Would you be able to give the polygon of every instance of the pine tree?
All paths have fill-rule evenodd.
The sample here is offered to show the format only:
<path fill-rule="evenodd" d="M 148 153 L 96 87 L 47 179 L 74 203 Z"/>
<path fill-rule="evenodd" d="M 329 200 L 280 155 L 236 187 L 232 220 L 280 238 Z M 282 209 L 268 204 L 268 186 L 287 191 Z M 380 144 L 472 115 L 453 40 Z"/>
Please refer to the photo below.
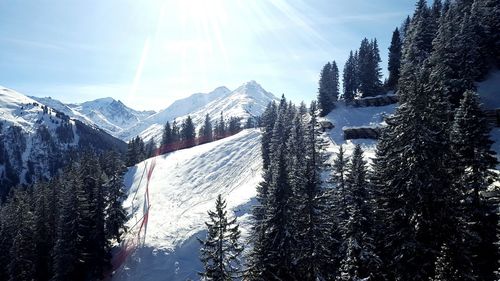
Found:
<path fill-rule="evenodd" d="M 229 219 L 226 209 L 226 203 L 219 194 L 216 201 L 216 207 L 215 211 L 209 211 L 209 221 L 205 223 L 207 227 L 207 235 L 205 240 L 200 240 L 201 246 L 201 260 L 204 266 L 204 272 L 199 273 L 204 280 L 225 281 L 235 280 L 241 276 L 240 258 L 243 248 L 239 243 L 240 235 L 239 226 L 236 222 L 236 218 Z"/>
<path fill-rule="evenodd" d="M 180 129 L 175 119 L 172 124 L 172 143 L 174 144 L 173 147 L 174 150 L 177 150 L 179 145 L 179 141 L 181 140 L 181 136 Z"/>
<path fill-rule="evenodd" d="M 105 236 L 108 241 L 113 239 L 120 243 L 122 234 L 126 231 L 125 224 L 127 220 L 127 214 L 122 204 L 125 197 L 123 179 L 126 169 L 123 162 L 120 160 L 119 155 L 115 152 L 108 152 L 105 158 L 108 164 L 105 168 L 105 172 L 107 176 L 105 184 L 103 186 L 105 189 L 105 208 L 106 212 L 105 225 Z"/>
<path fill-rule="evenodd" d="M 213 141 L 213 130 L 212 125 L 209 114 L 207 113 L 205 117 L 204 123 L 200 130 L 200 134 L 199 135 L 200 139 L 199 143 L 201 144 L 211 142 Z"/>
<path fill-rule="evenodd" d="M 401 63 L 401 53 L 402 43 L 399 30 L 396 28 L 393 33 L 389 50 L 388 69 L 389 73 L 389 77 L 386 85 L 387 89 L 395 91 L 397 87 L 397 83 L 399 79 L 399 70 Z"/>
<path fill-rule="evenodd" d="M 369 96 L 373 96 L 379 94 L 381 89 L 381 82 L 380 80 L 381 76 L 379 64 L 380 62 L 380 58 L 378 46 L 376 39 L 372 40 L 371 42 L 366 38 L 364 38 L 359 49 L 357 66 L 358 68 L 359 90 L 363 95 L 364 97 Z"/>
<path fill-rule="evenodd" d="M 323 116 L 327 115 L 333 108 L 335 99 L 334 97 L 335 93 L 335 90 L 332 77 L 336 75 L 338 76 L 338 69 L 336 74 L 332 68 L 332 64 L 329 62 L 325 64 L 321 72 L 320 76 L 318 94 L 318 103 L 321 109 L 320 115 Z"/>
<path fill-rule="evenodd" d="M 340 272 L 338 280 L 362 280 L 366 278 L 372 278 L 378 271 L 380 260 L 375 251 L 375 243 L 372 232 L 373 222 L 372 212 L 369 198 L 368 183 L 366 179 L 366 163 L 363 159 L 363 152 L 360 146 L 356 145 L 352 156 L 348 166 L 348 172 L 346 180 L 347 186 L 346 195 L 348 219 L 341 224 L 346 253 L 341 263 Z"/>
<path fill-rule="evenodd" d="M 221 112 L 219 120 L 216 124 L 215 135 L 215 139 L 221 139 L 225 137 L 226 135 L 226 124 L 225 124 L 223 112 Z"/>
<path fill-rule="evenodd" d="M 240 118 L 234 117 L 230 117 L 228 126 L 228 130 L 229 134 L 233 135 L 241 131 L 241 122 Z"/>
<path fill-rule="evenodd" d="M 347 209 L 346 186 L 347 166 L 348 160 L 345 154 L 343 146 L 341 145 L 335 159 L 333 163 L 333 169 L 332 180 L 335 185 L 335 190 L 334 195 L 335 207 L 334 212 L 337 218 L 341 220 L 347 220 Z"/>
<path fill-rule="evenodd" d="M 10 256 L 10 261 L 8 267 L 9 277 L 8 281 L 27 280 L 35 280 L 36 270 L 35 272 L 36 257 L 34 239 L 34 216 L 31 207 L 30 196 L 24 191 L 15 191 L 14 200 L 16 206 L 15 213 L 17 217 L 18 223 L 12 242 L 12 245 L 9 252 Z"/>
<path fill-rule="evenodd" d="M 163 148 L 167 146 L 168 145 L 172 144 L 173 140 L 172 131 L 172 129 L 169 122 L 167 121 L 164 128 L 162 135 L 161 146 Z"/>
<path fill-rule="evenodd" d="M 274 101 L 268 104 L 266 108 L 261 117 L 261 122 L 260 127 L 263 127 L 264 129 L 262 136 L 261 147 L 263 163 L 263 169 L 266 170 L 268 169 L 270 162 L 270 146 L 272 134 L 272 130 L 277 117 L 277 107 Z"/>
<path fill-rule="evenodd" d="M 55 240 L 55 235 L 54 230 L 56 227 L 57 201 L 56 188 L 46 183 L 40 183 L 33 185 L 34 207 L 34 239 L 36 255 L 36 280 L 48 280 L 52 272 L 52 259 L 50 253 L 54 246 Z"/>
<path fill-rule="evenodd" d="M 379 236 L 386 245 L 382 258 L 385 264 L 388 279 L 405 280 L 425 280 L 432 277 L 436 252 L 452 231 L 453 225 L 450 214 L 453 204 L 448 199 L 454 198 L 450 183 L 447 160 L 449 148 L 447 138 L 447 121 L 449 116 L 445 99 L 441 93 L 429 91 L 426 87 L 429 72 L 425 67 L 418 72 L 414 80 L 401 80 L 408 84 L 400 86 L 399 94 L 403 102 L 394 115 L 386 120 L 388 125 L 384 130 L 377 146 L 377 157 L 374 168 L 374 180 L 377 192 L 377 207 L 387 226 Z"/>
<path fill-rule="evenodd" d="M 357 91 L 357 67 L 355 58 L 353 52 L 351 51 L 347 60 L 344 66 L 343 75 L 343 98 L 347 103 L 351 102 L 354 98 Z"/>
<path fill-rule="evenodd" d="M 289 231 L 298 233 L 295 239 L 297 250 L 296 256 L 297 270 L 297 278 L 301 280 L 315 280 L 330 279 L 334 273 L 331 268 L 333 261 L 331 250 L 332 245 L 329 208 L 328 195 L 322 186 L 320 175 L 322 170 L 324 158 L 322 154 L 322 143 L 319 136 L 320 132 L 317 117 L 317 108 L 314 101 L 310 107 L 310 118 L 306 129 L 300 129 L 292 134 L 288 141 L 293 144 L 295 139 L 298 141 L 294 150 L 297 156 L 303 159 L 292 169 L 288 169 L 290 180 L 294 179 L 295 183 L 291 182 L 293 197 L 291 208 L 294 212 L 295 224 Z M 304 135 L 302 141 L 300 135 Z M 302 181 L 297 177 L 303 177 Z M 305 152 L 300 153 L 301 149 Z"/>
<path fill-rule="evenodd" d="M 456 112 L 450 135 L 451 147 L 454 153 L 453 160 L 454 173 L 457 179 L 455 185 L 461 195 L 460 199 L 462 203 L 463 213 L 460 218 L 464 220 L 464 224 L 461 230 L 464 234 L 469 236 L 466 250 L 462 251 L 469 255 L 469 259 L 472 261 L 475 273 L 479 276 L 477 280 L 494 280 L 493 272 L 498 266 L 499 255 L 494 245 L 497 240 L 495 233 L 498 218 L 495 212 L 495 206 L 485 201 L 480 194 L 485 191 L 491 182 L 495 180 L 496 175 L 490 171 L 495 168 L 497 161 L 491 149 L 492 142 L 489 138 L 489 129 L 479 103 L 479 97 L 475 92 L 467 91 Z M 464 269 L 463 264 L 454 264 L 459 268 Z M 467 257 L 457 256 L 459 262 Z"/>
<path fill-rule="evenodd" d="M 181 138 L 183 142 L 183 148 L 187 148 L 192 147 L 195 145 L 195 138 L 196 136 L 194 123 L 189 115 L 188 116 L 184 121 L 182 125 L 181 134 Z"/>
<path fill-rule="evenodd" d="M 77 190 L 81 189 L 81 181 L 76 167 L 74 166 L 67 173 L 67 180 L 63 181 L 61 185 L 61 194 L 59 202 L 60 213 L 57 221 L 56 242 L 52 253 L 54 262 L 53 267 L 54 276 L 51 280 L 56 281 L 77 280 L 76 268 L 78 259 L 78 250 L 77 246 L 78 232 L 78 205 Z"/>
<path fill-rule="evenodd" d="M 78 242 L 77 246 L 78 252 L 78 271 L 84 273 L 90 277 L 100 278 L 109 261 L 109 257 L 106 251 L 108 246 L 105 234 L 104 194 L 103 189 L 102 171 L 94 153 L 85 153 L 82 158 L 79 172 L 81 176 L 82 185 L 76 192 L 78 203 Z"/>

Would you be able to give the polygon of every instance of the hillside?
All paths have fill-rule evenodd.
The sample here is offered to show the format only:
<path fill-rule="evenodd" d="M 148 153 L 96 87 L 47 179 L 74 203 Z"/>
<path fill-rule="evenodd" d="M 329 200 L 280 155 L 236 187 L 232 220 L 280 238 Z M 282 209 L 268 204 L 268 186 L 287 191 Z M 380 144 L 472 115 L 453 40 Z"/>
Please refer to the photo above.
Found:
<path fill-rule="evenodd" d="M 184 280 L 197 277 L 196 270 L 202 269 L 198 257 L 199 244 L 195 237 L 204 238 L 204 222 L 207 217 L 207 210 L 213 208 L 216 196 L 221 193 L 227 200 L 228 208 L 236 212 L 244 234 L 249 230 L 248 221 L 251 202 L 256 193 L 255 188 L 261 179 L 260 131 L 256 129 L 242 131 L 236 135 L 214 142 L 156 157 L 156 166 L 149 185 L 150 212 L 145 245 L 127 260 L 126 264 L 118 270 L 113 280 L 140 280 L 144 281 L 163 280 Z M 124 205 L 132 216 L 128 223 L 130 228 L 144 215 L 142 211 L 146 181 L 141 179 L 146 165 L 151 165 L 151 158 L 129 169 L 125 179 L 125 184 L 128 189 L 128 197 Z M 131 232 L 137 231 L 137 226 Z"/>
<path fill-rule="evenodd" d="M 1 186 L 0 195 L 4 196 L 9 187 L 18 183 L 29 183 L 38 178 L 49 178 L 61 168 L 69 157 L 69 151 L 90 148 L 97 150 L 108 150 L 112 149 L 124 152 L 126 148 L 126 144 L 96 127 L 91 127 L 80 121 L 71 118 L 67 115 L 17 92 L 0 86 L 0 182 Z"/>
<path fill-rule="evenodd" d="M 109 97 L 107 98 L 102 98 L 78 104 L 65 104 L 55 99 L 48 97 L 44 98 L 38 97 L 31 97 L 31 98 L 56 110 L 65 114 L 74 119 L 79 120 L 87 124 L 96 126 L 104 130 L 108 133 L 116 137 L 125 130 L 133 126 L 155 113 L 154 111 L 138 111 L 128 107 L 120 101 Z"/>

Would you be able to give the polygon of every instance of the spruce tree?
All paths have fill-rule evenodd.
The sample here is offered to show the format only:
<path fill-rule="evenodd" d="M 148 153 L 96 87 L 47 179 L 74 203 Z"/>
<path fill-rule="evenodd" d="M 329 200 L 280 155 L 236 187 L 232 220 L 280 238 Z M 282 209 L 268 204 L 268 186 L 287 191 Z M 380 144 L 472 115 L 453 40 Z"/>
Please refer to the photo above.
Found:
<path fill-rule="evenodd" d="M 343 98 L 347 103 L 351 102 L 354 98 L 357 91 L 357 67 L 355 58 L 353 52 L 351 51 L 347 60 L 344 66 L 343 75 Z"/>
<path fill-rule="evenodd" d="M 243 248 L 239 243 L 240 235 L 239 226 L 236 221 L 236 218 L 230 219 L 227 213 L 225 200 L 222 199 L 221 195 L 217 196 L 215 211 L 208 211 L 209 221 L 205 223 L 207 227 L 207 235 L 205 240 L 200 240 L 201 246 L 201 260 L 204 266 L 204 271 L 199 273 L 204 280 L 226 281 L 234 280 L 241 277 L 240 258 Z"/>
<path fill-rule="evenodd" d="M 291 209 L 295 211 L 294 217 L 296 222 L 295 226 L 291 227 L 290 233 L 297 232 L 299 235 L 294 239 L 298 249 L 295 260 L 298 266 L 297 271 L 297 277 L 301 280 L 315 280 L 330 279 L 334 273 L 331 268 L 334 259 L 331 252 L 331 244 L 332 244 L 330 223 L 329 204 L 327 193 L 323 188 L 320 175 L 322 171 L 324 158 L 322 154 L 323 144 L 320 137 L 320 132 L 317 117 L 317 107 L 314 101 L 310 107 L 310 115 L 309 121 L 305 130 L 300 130 L 291 135 L 289 142 L 294 142 L 293 138 L 298 138 L 298 146 L 302 142 L 302 149 L 297 146 L 294 151 L 304 150 L 303 154 L 297 154 L 303 158 L 303 164 L 299 162 L 303 167 L 296 166 L 294 169 L 288 169 L 290 174 L 296 177 L 289 177 L 296 180 L 300 184 L 295 184 Z M 304 177 L 304 181 L 298 181 L 297 177 Z M 304 135 L 303 140 L 300 142 L 300 134 Z"/>
<path fill-rule="evenodd" d="M 165 147 L 173 142 L 172 129 L 169 122 L 167 121 L 164 127 L 164 129 L 162 135 L 161 146 L 159 146 L 163 148 Z"/>
<path fill-rule="evenodd" d="M 122 204 L 125 197 L 123 179 L 126 169 L 124 164 L 116 152 L 108 152 L 105 158 L 108 164 L 105 171 L 106 175 L 106 180 L 103 186 L 105 189 L 105 208 L 106 212 L 105 223 L 105 236 L 107 240 L 115 240 L 120 243 L 122 234 L 126 231 L 125 224 L 127 220 L 127 214 Z"/>
<path fill-rule="evenodd" d="M 186 148 L 193 147 L 195 144 L 195 138 L 196 136 L 194 123 L 189 115 L 188 116 L 184 121 L 182 125 L 181 134 L 181 138 L 183 142 L 184 147 L 182 148 Z"/>
<path fill-rule="evenodd" d="M 373 278 L 378 271 L 378 267 L 381 261 L 376 253 L 375 244 L 372 230 L 373 224 L 373 217 L 369 197 L 368 183 L 366 178 L 367 174 L 366 167 L 366 163 L 363 159 L 363 152 L 360 146 L 356 145 L 352 156 L 348 166 L 348 173 L 346 179 L 347 186 L 346 195 L 348 219 L 341 224 L 346 253 L 341 263 L 340 272 L 337 280 L 360 280 Z"/>
<path fill-rule="evenodd" d="M 15 208 L 15 212 L 18 222 L 13 238 L 11 247 L 9 252 L 10 260 L 8 267 L 9 281 L 26 280 L 34 280 L 36 275 L 36 256 L 34 240 L 34 216 L 31 207 L 30 196 L 24 191 L 16 191 L 14 196 Z"/>
<path fill-rule="evenodd" d="M 201 144 L 211 142 L 213 141 L 213 130 L 212 125 L 209 114 L 207 113 L 205 117 L 204 123 L 200 130 L 200 136 L 199 134 L 200 139 L 199 143 Z"/>
<path fill-rule="evenodd" d="M 321 110 L 320 115 L 323 116 L 327 115 L 333 108 L 335 99 L 334 97 L 335 93 L 335 88 L 332 77 L 338 76 L 338 69 L 335 74 L 332 68 L 332 64 L 329 62 L 325 64 L 320 74 L 319 86 L 318 93 L 318 103 Z"/>
<path fill-rule="evenodd" d="M 76 270 L 78 259 L 78 249 L 77 245 L 78 233 L 78 205 L 77 190 L 81 190 L 81 181 L 76 166 L 73 166 L 70 170 L 65 173 L 69 176 L 61 184 L 61 193 L 59 203 L 60 213 L 57 221 L 56 242 L 52 253 L 54 262 L 53 267 L 53 281 L 77 280 L 78 276 Z"/>
<path fill-rule="evenodd" d="M 229 134 L 233 135 L 241 131 L 241 122 L 240 118 L 234 117 L 230 117 L 228 126 L 228 130 Z"/>
<path fill-rule="evenodd" d="M 402 43 L 399 30 L 396 28 L 393 33 L 389 50 L 388 66 L 389 76 L 386 86 L 388 90 L 392 90 L 395 91 L 397 87 L 397 83 L 399 79 L 399 70 L 401 63 L 401 55 Z"/>
<path fill-rule="evenodd" d="M 453 153 L 453 172 L 456 177 L 455 185 L 459 192 L 462 212 L 461 218 L 464 222 L 461 230 L 467 238 L 466 253 L 473 264 L 473 270 L 478 276 L 478 280 L 494 280 L 493 272 L 498 266 L 499 255 L 494 245 L 497 240 L 495 233 L 498 218 L 495 212 L 495 207 L 480 196 L 497 177 L 492 171 L 496 166 L 497 161 L 491 148 L 492 142 L 489 138 L 489 128 L 479 104 L 479 97 L 475 92 L 467 91 L 456 111 L 450 134 L 451 146 Z M 462 253 L 457 257 L 453 257 L 456 267 L 463 269 L 463 265 L 459 262 L 465 258 Z"/>

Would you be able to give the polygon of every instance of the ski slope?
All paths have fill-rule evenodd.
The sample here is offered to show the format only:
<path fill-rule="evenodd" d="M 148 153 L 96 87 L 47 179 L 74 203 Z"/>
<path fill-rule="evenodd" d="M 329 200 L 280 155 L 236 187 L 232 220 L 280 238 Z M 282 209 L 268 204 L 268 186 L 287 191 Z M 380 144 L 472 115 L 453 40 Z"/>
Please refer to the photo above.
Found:
<path fill-rule="evenodd" d="M 227 201 L 228 208 L 236 212 L 244 237 L 249 229 L 249 210 L 256 193 L 256 187 L 261 180 L 260 132 L 257 128 L 243 131 L 233 136 L 210 143 L 156 157 L 155 161 L 156 165 L 149 184 L 150 211 L 146 237 L 144 246 L 137 249 L 133 255 L 129 257 L 124 265 L 116 271 L 113 280 L 139 280 L 143 281 L 156 280 L 176 280 L 197 279 L 196 271 L 201 269 L 199 258 L 199 243 L 195 237 L 204 238 L 204 221 L 208 218 L 207 211 L 214 208 L 217 195 L 221 193 Z M 142 218 L 146 178 L 141 180 L 145 166 L 151 164 L 152 158 L 140 163 L 130 169 L 125 177 L 125 184 L 128 189 L 128 197 L 123 204 L 132 216 L 128 223 L 129 228 Z"/>

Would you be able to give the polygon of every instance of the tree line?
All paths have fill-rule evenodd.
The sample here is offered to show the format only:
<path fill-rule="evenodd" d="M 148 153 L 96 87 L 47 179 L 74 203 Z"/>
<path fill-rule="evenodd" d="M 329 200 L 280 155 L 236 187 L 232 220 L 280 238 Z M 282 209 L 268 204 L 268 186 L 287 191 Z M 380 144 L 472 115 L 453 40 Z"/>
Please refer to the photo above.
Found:
<path fill-rule="evenodd" d="M 238 273 L 222 269 L 200 273 L 210 280 L 234 280 L 243 274 L 246 280 L 423 280 L 439 281 L 466 280 L 499 280 L 498 224 L 498 205 L 488 200 L 484 194 L 498 178 L 494 170 L 497 164 L 489 136 L 489 131 L 473 81 L 479 80 L 493 67 L 499 65 L 500 21 L 500 2 L 491 0 L 457 1 L 436 1 L 430 6 L 423 0 L 419 0 L 402 36 L 395 33 L 402 38 L 400 65 L 397 72 L 389 73 L 397 76 L 397 83 L 393 85 L 401 103 L 394 114 L 386 119 L 372 164 L 367 165 L 361 146 L 356 146 L 349 158 L 341 146 L 331 166 L 325 165 L 324 138 L 318 130 L 317 116 L 323 108 L 314 102 L 308 109 L 303 105 L 297 107 L 282 98 L 279 104 L 271 103 L 262 116 L 262 138 L 263 180 L 257 190 L 257 204 L 253 210 L 253 226 L 245 264 Z M 207 253 L 203 253 L 203 262 L 207 270 Z M 210 248 L 202 244 L 202 251 L 210 252 Z"/>
<path fill-rule="evenodd" d="M 242 128 L 253 128 L 258 126 L 258 118 L 249 117 L 243 125 L 241 118 L 232 116 L 227 119 L 224 116 L 222 111 L 220 117 L 213 122 L 208 113 L 206 114 L 202 125 L 196 134 L 196 126 L 189 114 L 179 125 L 175 119 L 171 124 L 168 120 L 162 131 L 161 141 L 158 147 L 152 138 L 145 144 L 143 140 L 138 136 L 128 142 L 127 158 L 126 162 L 127 166 L 132 166 L 144 160 L 154 156 L 157 153 L 162 154 L 207 143 L 233 135 L 241 131 Z"/>
<path fill-rule="evenodd" d="M 111 268 L 110 260 L 112 247 L 119 242 L 125 230 L 124 224 L 127 217 L 122 205 L 124 199 L 123 178 L 126 169 L 120 155 L 115 152 L 110 152 L 99 156 L 91 152 L 86 152 L 72 161 L 70 165 L 59 175 L 48 181 L 39 181 L 29 186 L 20 186 L 12 190 L 7 199 L 0 207 L 0 280 L 95 280 L 102 279 Z"/>

